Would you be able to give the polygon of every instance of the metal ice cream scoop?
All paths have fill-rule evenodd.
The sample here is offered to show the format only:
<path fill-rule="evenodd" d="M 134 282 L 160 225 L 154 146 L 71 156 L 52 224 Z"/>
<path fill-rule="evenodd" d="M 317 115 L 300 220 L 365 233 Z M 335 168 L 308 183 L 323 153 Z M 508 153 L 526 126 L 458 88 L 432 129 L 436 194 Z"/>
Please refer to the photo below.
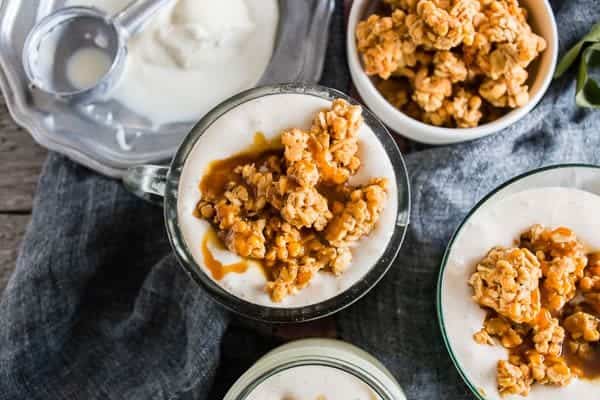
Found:
<path fill-rule="evenodd" d="M 92 100 L 105 97 L 118 81 L 125 64 L 128 39 L 139 31 L 147 20 L 158 10 L 174 0 L 135 0 L 115 15 L 111 16 L 93 7 L 67 7 L 59 10 L 39 21 L 26 38 L 23 53 L 23 66 L 32 86 L 67 102 L 88 102 Z M 75 72 L 71 65 L 76 57 L 83 59 Z"/>

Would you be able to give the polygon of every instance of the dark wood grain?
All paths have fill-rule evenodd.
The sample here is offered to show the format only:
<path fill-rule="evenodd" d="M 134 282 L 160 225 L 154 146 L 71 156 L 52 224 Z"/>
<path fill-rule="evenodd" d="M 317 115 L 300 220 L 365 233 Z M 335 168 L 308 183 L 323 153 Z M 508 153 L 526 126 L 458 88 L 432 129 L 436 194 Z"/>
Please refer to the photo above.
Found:
<path fill-rule="evenodd" d="M 47 151 L 36 144 L 28 133 L 14 123 L 7 110 L 3 99 L 0 98 L 0 213 L 17 212 L 25 213 L 31 211 L 34 189 Z"/>
<path fill-rule="evenodd" d="M 15 262 L 19 246 L 30 218 L 30 215 L 6 214 L 0 214 L 0 293 L 2 292 L 15 266 Z"/>
<path fill-rule="evenodd" d="M 16 125 L 9 114 L 2 97 L 0 95 L 0 293 L 2 292 L 14 268 L 19 246 L 27 224 L 30 218 L 35 188 L 42 165 L 46 157 L 46 150 L 36 144 L 28 133 Z"/>

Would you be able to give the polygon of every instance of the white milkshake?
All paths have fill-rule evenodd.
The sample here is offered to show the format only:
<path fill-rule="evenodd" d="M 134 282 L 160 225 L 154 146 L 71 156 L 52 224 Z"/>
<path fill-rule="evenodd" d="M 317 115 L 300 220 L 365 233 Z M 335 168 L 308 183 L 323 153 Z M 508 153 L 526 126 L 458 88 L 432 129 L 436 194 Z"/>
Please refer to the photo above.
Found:
<path fill-rule="evenodd" d="M 480 330 L 485 317 L 486 312 L 471 299 L 472 289 L 467 283 L 477 264 L 493 246 L 513 247 L 520 234 L 536 223 L 549 228 L 564 226 L 572 230 L 590 251 L 600 249 L 600 196 L 583 190 L 561 187 L 545 187 L 533 189 L 526 189 L 485 205 L 476 211 L 457 235 L 443 275 L 443 285 L 441 299 L 447 336 L 455 356 L 467 378 L 483 392 L 487 400 L 498 400 L 502 399 L 496 388 L 496 367 L 498 360 L 507 358 L 507 350 L 499 346 L 488 346 L 475 343 L 472 335 Z M 527 400 L 553 400 L 568 399 L 589 400 L 597 398 L 597 382 L 576 380 L 566 387 L 557 387 L 550 385 L 533 385 Z M 508 396 L 508 398 L 521 398 L 518 396 Z"/>
<path fill-rule="evenodd" d="M 223 400 L 405 400 L 406 398 L 398 383 L 389 371 L 376 359 L 361 349 L 342 341 L 327 339 L 305 339 L 286 344 L 275 349 L 261 358 L 235 382 L 225 396 Z"/>
<path fill-rule="evenodd" d="M 246 400 L 369 400 L 380 400 L 379 396 L 364 382 L 353 375 L 336 368 L 314 365 L 306 365 L 285 370 L 268 378 L 249 394 Z"/>
<path fill-rule="evenodd" d="M 194 217 L 193 212 L 201 196 L 198 184 L 212 161 L 227 158 L 248 148 L 253 142 L 256 131 L 263 133 L 268 140 L 278 136 L 282 130 L 294 127 L 308 129 L 314 116 L 318 111 L 330 107 L 331 102 L 315 96 L 299 94 L 273 94 L 249 101 L 231 110 L 216 120 L 200 138 L 191 152 L 183 169 L 179 184 L 178 219 L 184 239 L 196 263 L 214 280 L 206 268 L 201 246 L 207 230 L 211 228 L 208 222 Z M 398 208 L 398 197 L 395 174 L 390 160 L 385 150 L 371 129 L 364 123 L 359 131 L 359 154 L 362 164 L 357 174 L 349 180 L 352 185 L 367 183 L 370 177 L 387 177 L 390 184 L 387 201 L 383 213 L 373 231 L 352 249 L 352 263 L 340 277 L 324 271 L 317 273 L 308 286 L 295 295 L 289 296 L 279 303 L 274 303 L 264 289 L 266 280 L 262 269 L 253 264 L 243 273 L 230 273 L 215 281 L 230 293 L 251 303 L 273 307 L 299 307 L 322 302 L 346 290 L 363 277 L 382 255 L 394 231 Z M 238 256 L 227 250 L 212 246 L 212 255 L 224 264 L 234 264 L 241 261 Z"/>

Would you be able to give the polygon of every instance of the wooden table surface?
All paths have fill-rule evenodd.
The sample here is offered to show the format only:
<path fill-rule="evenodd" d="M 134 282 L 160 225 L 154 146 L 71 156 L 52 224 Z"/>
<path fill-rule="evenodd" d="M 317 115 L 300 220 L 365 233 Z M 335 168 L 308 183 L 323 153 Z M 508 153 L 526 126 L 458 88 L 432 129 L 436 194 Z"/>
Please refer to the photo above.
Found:
<path fill-rule="evenodd" d="M 31 214 L 34 191 L 42 165 L 46 157 L 46 150 L 36 144 L 26 131 L 17 126 L 9 114 L 3 99 L 0 95 L 0 294 L 4 288 L 14 268 L 19 246 Z"/>

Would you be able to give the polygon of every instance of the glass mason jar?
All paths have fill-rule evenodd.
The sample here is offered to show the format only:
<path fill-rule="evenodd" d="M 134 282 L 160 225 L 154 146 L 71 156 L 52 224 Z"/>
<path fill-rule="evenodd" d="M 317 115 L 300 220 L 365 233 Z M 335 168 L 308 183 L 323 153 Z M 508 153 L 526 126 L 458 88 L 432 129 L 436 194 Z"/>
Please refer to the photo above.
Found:
<path fill-rule="evenodd" d="M 256 392 L 265 390 L 264 387 L 280 374 L 293 372 L 296 367 L 299 373 L 306 370 L 300 367 L 318 367 L 335 369 L 344 380 L 363 386 L 372 400 L 405 400 L 406 398 L 399 384 L 387 369 L 381 363 L 368 353 L 352 345 L 341 341 L 329 339 L 305 339 L 292 342 L 279 347 L 266 354 L 238 379 L 226 394 L 223 400 L 246 400 L 255 399 Z M 310 378 L 294 379 L 291 385 L 311 385 Z M 281 379 L 276 386 L 281 391 Z M 334 384 L 330 379 L 329 385 Z M 325 398 L 329 400 L 336 400 L 331 398 Z"/>

